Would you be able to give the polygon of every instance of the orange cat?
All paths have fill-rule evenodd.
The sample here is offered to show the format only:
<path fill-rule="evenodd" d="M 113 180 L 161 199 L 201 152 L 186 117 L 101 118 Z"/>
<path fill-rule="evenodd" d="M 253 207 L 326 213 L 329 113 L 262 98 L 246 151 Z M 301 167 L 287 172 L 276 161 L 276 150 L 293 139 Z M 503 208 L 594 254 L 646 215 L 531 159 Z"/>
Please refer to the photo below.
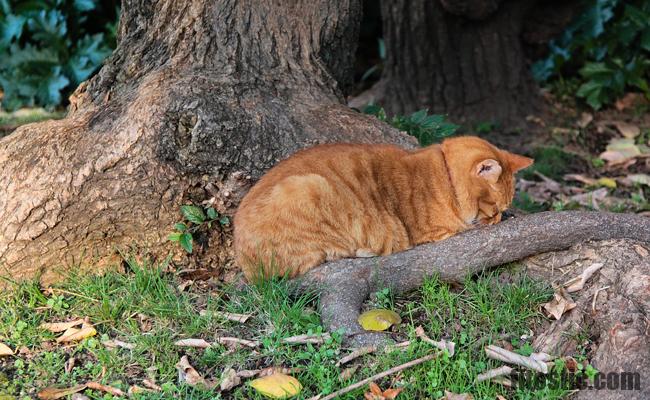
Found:
<path fill-rule="evenodd" d="M 492 224 L 500 221 L 501 214 L 511 203 L 514 193 L 513 173 L 532 164 L 532 159 L 504 151 L 477 137 L 456 137 L 414 152 L 390 145 L 334 144 L 322 145 L 298 152 L 269 170 L 248 193 L 240 204 L 234 220 L 236 257 L 248 280 L 275 274 L 294 277 L 326 261 L 349 257 L 364 257 L 389 254 L 401 251 L 422 243 L 441 240 L 479 224 Z"/>

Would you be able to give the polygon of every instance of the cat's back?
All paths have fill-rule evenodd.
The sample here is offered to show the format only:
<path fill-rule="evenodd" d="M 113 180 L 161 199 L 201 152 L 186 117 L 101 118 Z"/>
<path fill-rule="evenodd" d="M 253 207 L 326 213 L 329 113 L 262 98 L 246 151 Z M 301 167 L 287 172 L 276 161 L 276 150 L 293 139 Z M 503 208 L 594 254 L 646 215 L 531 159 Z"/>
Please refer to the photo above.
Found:
<path fill-rule="evenodd" d="M 383 144 L 359 144 L 337 143 L 335 144 L 323 144 L 299 151 L 279 163 L 267 172 L 247 194 L 240 205 L 240 210 L 246 208 L 248 204 L 257 201 L 261 197 L 267 197 L 278 184 L 290 177 L 305 176 L 312 176 L 313 181 L 321 179 L 325 181 L 334 182 L 352 178 L 356 181 L 371 178 L 367 174 L 378 173 L 380 169 L 386 169 L 410 152 L 395 145 Z"/>

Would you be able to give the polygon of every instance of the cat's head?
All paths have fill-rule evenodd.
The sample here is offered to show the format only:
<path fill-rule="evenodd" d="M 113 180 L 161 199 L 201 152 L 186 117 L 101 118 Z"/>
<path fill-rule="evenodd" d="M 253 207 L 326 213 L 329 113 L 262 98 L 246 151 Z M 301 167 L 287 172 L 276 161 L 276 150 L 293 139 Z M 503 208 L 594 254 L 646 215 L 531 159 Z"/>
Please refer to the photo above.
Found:
<path fill-rule="evenodd" d="M 469 224 L 492 224 L 500 221 L 502 212 L 508 208 L 513 200 L 515 189 L 514 173 L 533 164 L 533 159 L 502 150 L 480 138 L 467 136 L 447 139 L 442 144 L 442 148 L 457 195 L 461 209 L 462 218 Z"/>

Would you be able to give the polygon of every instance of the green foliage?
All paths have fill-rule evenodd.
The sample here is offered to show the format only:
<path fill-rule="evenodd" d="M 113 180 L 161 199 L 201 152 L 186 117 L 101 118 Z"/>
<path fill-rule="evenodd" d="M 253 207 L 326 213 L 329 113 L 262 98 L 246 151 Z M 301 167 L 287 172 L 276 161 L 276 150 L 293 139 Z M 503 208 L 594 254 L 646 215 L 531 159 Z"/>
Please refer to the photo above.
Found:
<path fill-rule="evenodd" d="M 389 120 L 383 108 L 372 104 L 365 107 L 363 112 L 367 114 L 373 115 L 379 119 L 388 123 L 398 129 L 404 131 L 417 138 L 421 146 L 426 146 L 440 141 L 446 137 L 453 135 L 459 127 L 446 121 L 444 115 L 429 115 L 428 110 L 424 109 L 416 112 L 410 115 L 396 116 Z"/>
<path fill-rule="evenodd" d="M 0 86 L 5 94 L 2 103 L 3 109 L 12 110 L 26 106 L 41 106 L 52 108 L 60 104 L 65 96 L 91 75 L 101 64 L 104 59 L 112 51 L 104 31 L 108 30 L 109 36 L 113 31 L 114 27 L 104 24 L 98 27 L 90 17 L 98 12 L 101 8 L 98 0 L 34 0 L 30 1 L 0 0 Z"/>
<path fill-rule="evenodd" d="M 213 208 L 209 207 L 205 209 L 201 207 L 193 205 L 183 205 L 180 209 L 184 218 L 183 222 L 174 224 L 174 231 L 167 236 L 169 241 L 176 242 L 188 253 L 192 253 L 193 250 L 194 234 L 202 229 L 210 229 L 215 221 L 224 226 L 228 226 L 230 222 L 229 218 L 224 215 L 220 216 L 218 212 Z"/>
<path fill-rule="evenodd" d="M 547 147 L 539 147 L 534 150 L 532 155 L 535 161 L 535 163 L 530 167 L 522 171 L 522 174 L 525 179 L 537 179 L 535 172 L 538 172 L 548 177 L 556 180 L 561 179 L 564 174 L 568 172 L 568 166 L 576 161 L 576 156 L 566 152 L 559 148 L 554 146 L 549 146 Z"/>
<path fill-rule="evenodd" d="M 585 4 L 586 10 L 565 31 L 561 36 L 550 43 L 550 55 L 546 58 L 533 64 L 533 73 L 537 80 L 542 82 L 564 76 L 572 76 L 579 72 L 580 86 L 576 94 L 584 99 L 592 108 L 597 109 L 621 96 L 626 90 L 635 89 L 650 97 L 650 89 L 648 85 L 650 74 L 650 2 L 643 0 L 624 1 L 620 0 L 586 0 Z"/>

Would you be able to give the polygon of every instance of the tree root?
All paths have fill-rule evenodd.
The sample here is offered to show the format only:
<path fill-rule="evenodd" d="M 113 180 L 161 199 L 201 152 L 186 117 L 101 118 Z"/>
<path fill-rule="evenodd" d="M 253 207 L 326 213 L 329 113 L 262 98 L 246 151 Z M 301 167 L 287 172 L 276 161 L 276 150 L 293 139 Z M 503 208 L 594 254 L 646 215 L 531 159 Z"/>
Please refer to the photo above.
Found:
<path fill-rule="evenodd" d="M 360 308 L 370 294 L 388 286 L 397 294 L 418 288 L 428 276 L 437 275 L 445 282 L 462 282 L 465 277 L 489 268 L 518 260 L 541 253 L 566 249 L 576 244 L 594 240 L 629 239 L 650 243 L 650 219 L 638 215 L 579 211 L 562 212 L 545 212 L 512 219 L 493 226 L 488 226 L 465 232 L 445 240 L 419 246 L 403 252 L 384 257 L 345 259 L 323 264 L 296 280 L 298 290 L 302 292 L 316 290 L 320 292 L 320 310 L 325 327 L 330 331 L 343 330 L 347 342 L 355 346 L 383 345 L 389 341 L 386 334 L 364 331 L 357 322 Z"/>

